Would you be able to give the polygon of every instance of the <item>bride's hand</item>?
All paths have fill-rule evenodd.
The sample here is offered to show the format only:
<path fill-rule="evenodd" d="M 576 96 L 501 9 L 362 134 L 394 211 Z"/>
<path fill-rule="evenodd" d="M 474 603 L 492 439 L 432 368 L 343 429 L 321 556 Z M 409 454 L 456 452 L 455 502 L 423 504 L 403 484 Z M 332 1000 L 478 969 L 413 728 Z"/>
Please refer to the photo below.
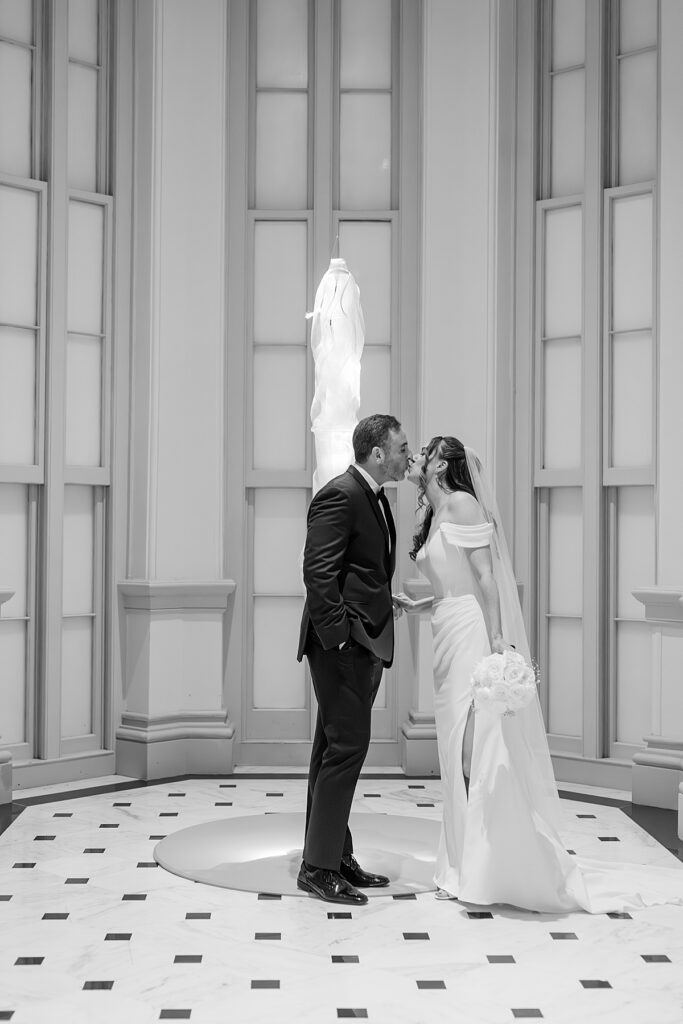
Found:
<path fill-rule="evenodd" d="M 502 654 L 507 650 L 515 650 L 515 646 L 510 644 L 500 636 L 496 636 L 491 639 L 491 653 Z"/>
<path fill-rule="evenodd" d="M 408 610 L 414 606 L 415 602 L 411 599 L 403 592 L 399 592 L 392 595 L 392 601 L 395 609 L 399 609 L 399 611 Z"/>

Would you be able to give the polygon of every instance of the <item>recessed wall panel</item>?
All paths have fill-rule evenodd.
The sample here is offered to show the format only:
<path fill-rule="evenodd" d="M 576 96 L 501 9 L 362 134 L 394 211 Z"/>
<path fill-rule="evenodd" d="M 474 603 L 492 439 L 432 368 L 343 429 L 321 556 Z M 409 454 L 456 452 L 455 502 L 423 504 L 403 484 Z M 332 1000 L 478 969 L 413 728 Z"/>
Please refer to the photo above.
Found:
<path fill-rule="evenodd" d="M 657 38 L 658 0 L 619 0 L 619 44 L 620 52 L 632 51 L 649 46 L 656 46 Z"/>
<path fill-rule="evenodd" d="M 582 658 L 583 644 L 581 620 L 556 618 L 550 620 L 548 632 L 548 675 L 549 733 L 567 736 L 581 736 L 583 731 L 582 715 L 583 709 L 583 673 Z"/>
<path fill-rule="evenodd" d="M 36 336 L 34 331 L 0 327 L 0 464 L 11 465 L 31 465 L 35 463 L 36 374 Z"/>
<path fill-rule="evenodd" d="M 546 210 L 544 219 L 545 235 L 544 254 L 545 258 L 543 300 L 543 336 L 548 337 L 568 337 L 580 335 L 582 326 L 582 214 L 579 206 Z"/>
<path fill-rule="evenodd" d="M 256 155 L 255 178 L 255 205 L 257 209 L 306 209 L 308 205 L 307 192 L 308 160 L 308 101 L 306 93 L 268 92 L 259 92 L 256 99 Z"/>
<path fill-rule="evenodd" d="M 646 52 L 622 59 L 619 64 L 619 184 L 624 185 L 655 179 L 657 172 L 657 52 Z"/>
<path fill-rule="evenodd" d="M 14 591 L 13 597 L 3 604 L 0 616 L 4 618 L 28 616 L 28 544 L 29 536 L 28 513 L 28 488 L 22 484 L 0 484 L 0 577 L 1 585 Z"/>
<path fill-rule="evenodd" d="M 308 81 L 308 0 L 258 0 L 256 7 L 256 88 L 306 88 Z"/>
<path fill-rule="evenodd" d="M 103 316 L 103 268 L 104 210 L 100 205 L 71 200 L 69 204 L 68 275 L 68 330 L 97 335 L 102 332 Z"/>
<path fill-rule="evenodd" d="M 583 548 L 582 493 L 580 488 L 555 487 L 550 492 L 548 528 L 548 557 L 549 579 L 548 611 L 555 615 L 581 615 L 583 604 L 582 592 L 583 584 Z"/>
<path fill-rule="evenodd" d="M 342 89 L 355 88 L 389 89 L 391 85 L 391 0 L 341 0 L 340 84 Z"/>
<path fill-rule="evenodd" d="M 32 326 L 37 322 L 38 239 L 38 225 L 39 195 L 32 190 L 0 186 L 0 321 L 13 325 Z"/>
<path fill-rule="evenodd" d="M 102 341 L 99 337 L 72 336 L 67 339 L 66 412 L 66 463 L 71 466 L 99 466 L 101 462 L 102 388 Z"/>
<path fill-rule="evenodd" d="M 290 595 L 303 592 L 301 561 L 306 532 L 306 514 L 308 502 L 308 492 L 304 490 L 261 488 L 254 492 L 254 591 L 258 594 L 277 594 Z"/>
<path fill-rule="evenodd" d="M 26 741 L 26 699 L 27 689 L 26 666 L 26 631 L 27 625 L 25 621 L 1 619 L 0 624 L 0 663 L 2 667 L 2 742 L 4 747 Z"/>
<path fill-rule="evenodd" d="M 648 486 L 636 487 L 625 486 L 618 489 L 616 530 L 617 534 L 616 568 L 617 602 L 616 615 L 623 618 L 643 618 L 643 605 L 633 597 L 633 590 L 654 585 L 656 581 L 655 574 L 655 524 L 653 488 Z"/>
<path fill-rule="evenodd" d="M 68 42 L 69 56 L 82 61 L 92 63 L 98 63 L 98 0 L 68 0 Z"/>
<path fill-rule="evenodd" d="M 580 341 L 572 339 L 558 339 L 543 342 L 543 405 L 542 466 L 547 469 L 579 469 L 581 463 L 582 354 Z"/>
<path fill-rule="evenodd" d="M 613 206 L 613 329 L 617 331 L 634 330 L 650 327 L 652 323 L 652 268 L 653 264 L 652 229 L 652 196 L 648 194 L 625 197 L 615 200 Z"/>
<path fill-rule="evenodd" d="M 253 376 L 253 468 L 259 470 L 291 470 L 304 469 L 306 464 L 306 442 L 309 412 L 306 399 L 306 352 L 304 348 L 277 349 L 257 347 L 254 351 Z"/>
<path fill-rule="evenodd" d="M 33 60 L 31 51 L 5 42 L 0 42 L 0 170 L 22 177 L 31 177 L 32 109 L 32 80 Z"/>
<path fill-rule="evenodd" d="M 555 75 L 552 79 L 551 146 L 551 195 L 555 197 L 582 193 L 584 186 L 585 84 L 585 73 L 582 69 Z"/>
<path fill-rule="evenodd" d="M 650 627 L 646 623 L 618 622 L 616 628 L 616 741 L 643 746 L 645 736 L 651 734 L 651 675 L 652 671 L 651 634 Z"/>
<path fill-rule="evenodd" d="M 351 210 L 357 209 L 378 210 L 389 209 L 391 201 L 391 98 L 388 94 L 366 93 L 342 93 L 340 100 L 340 208 Z"/>
<path fill-rule="evenodd" d="M 97 118 L 99 75 L 98 70 L 70 62 L 68 76 L 68 178 L 70 187 L 92 192 L 97 191 Z"/>
<path fill-rule="evenodd" d="M 611 466 L 618 468 L 643 467 L 653 465 L 653 364 L 652 337 L 649 331 L 625 334 L 616 334 L 612 338 L 611 427 Z"/>
<path fill-rule="evenodd" d="M 307 225 L 301 222 L 272 222 L 263 221 L 255 223 L 254 236 L 254 283 L 253 334 L 255 343 L 306 343 L 307 279 Z"/>
<path fill-rule="evenodd" d="M 88 734 L 93 731 L 92 706 L 93 619 L 80 617 L 63 620 L 62 639 L 61 708 L 61 738 L 69 738 Z"/>
<path fill-rule="evenodd" d="M 585 3 L 581 0 L 552 0 L 552 70 L 571 67 L 584 62 L 585 56 Z"/>
<path fill-rule="evenodd" d="M 0 34 L 14 40 L 29 43 L 33 42 L 33 0 L 3 0 L 0 4 Z"/>
<path fill-rule="evenodd" d="M 391 409 L 391 358 L 389 346 L 369 346 L 364 349 L 361 361 L 361 397 L 359 415 L 359 419 L 374 413 L 389 413 Z"/>
<path fill-rule="evenodd" d="M 306 688 L 304 663 L 296 660 L 300 622 L 303 609 L 303 598 L 271 597 L 254 597 L 253 707 L 257 709 L 302 709 L 306 707 Z"/>
<path fill-rule="evenodd" d="M 339 225 L 339 251 L 357 282 L 360 290 L 360 300 L 365 322 L 365 345 L 387 344 L 391 337 L 391 281 L 392 277 L 391 254 L 391 223 L 384 222 L 341 221 Z"/>
<path fill-rule="evenodd" d="M 94 496 L 92 487 L 76 485 L 70 485 L 65 488 L 64 501 L 63 572 L 63 615 L 81 615 L 94 611 L 94 596 L 93 592 L 94 572 Z"/>

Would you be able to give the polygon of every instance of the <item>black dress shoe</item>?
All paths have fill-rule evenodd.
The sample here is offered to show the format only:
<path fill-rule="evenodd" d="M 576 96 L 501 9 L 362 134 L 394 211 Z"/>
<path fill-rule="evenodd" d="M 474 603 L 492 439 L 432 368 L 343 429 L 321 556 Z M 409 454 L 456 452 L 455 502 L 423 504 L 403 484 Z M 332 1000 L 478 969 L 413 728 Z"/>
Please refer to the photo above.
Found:
<path fill-rule="evenodd" d="M 368 873 L 362 869 L 352 854 L 341 857 L 340 874 L 351 885 L 363 888 L 366 887 L 383 887 L 389 885 L 390 879 L 386 876 Z"/>
<path fill-rule="evenodd" d="M 368 897 L 359 892 L 341 876 L 339 872 L 328 869 L 309 867 L 302 863 L 297 880 L 297 887 L 302 890 L 307 891 L 329 902 L 351 905 L 362 905 L 368 902 Z"/>

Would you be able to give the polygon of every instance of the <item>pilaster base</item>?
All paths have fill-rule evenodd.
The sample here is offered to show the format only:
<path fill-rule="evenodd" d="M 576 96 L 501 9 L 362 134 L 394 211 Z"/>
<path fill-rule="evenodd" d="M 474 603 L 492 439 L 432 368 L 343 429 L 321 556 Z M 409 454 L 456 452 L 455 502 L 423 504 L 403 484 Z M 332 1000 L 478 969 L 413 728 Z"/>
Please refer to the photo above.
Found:
<path fill-rule="evenodd" d="M 167 715 L 154 717 L 124 712 L 122 726 L 117 730 L 116 749 L 117 772 L 130 777 L 148 780 L 185 775 L 230 775 L 233 771 L 233 740 L 235 728 L 226 718 L 226 712 L 186 715 Z"/>
<path fill-rule="evenodd" d="M 438 776 L 440 773 L 435 723 L 433 714 L 411 711 L 407 722 L 402 725 L 401 734 L 401 761 L 403 770 L 407 776 L 433 775 Z"/>
<path fill-rule="evenodd" d="M 647 745 L 644 750 L 636 752 L 633 758 L 632 787 L 632 803 L 670 809 L 677 809 L 679 805 L 679 793 L 683 778 L 683 740 L 676 740 L 658 736 L 649 736 L 644 738 Z"/>
<path fill-rule="evenodd" d="M 10 753 L 6 751 L 0 751 L 0 805 L 5 805 L 12 802 L 13 794 L 12 765 L 12 757 Z"/>

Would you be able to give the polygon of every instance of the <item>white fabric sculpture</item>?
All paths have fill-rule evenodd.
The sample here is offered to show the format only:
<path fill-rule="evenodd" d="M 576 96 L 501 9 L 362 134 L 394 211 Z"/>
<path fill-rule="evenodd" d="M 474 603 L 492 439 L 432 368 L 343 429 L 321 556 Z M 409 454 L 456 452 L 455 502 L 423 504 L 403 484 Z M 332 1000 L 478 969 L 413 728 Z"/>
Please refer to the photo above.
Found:
<path fill-rule="evenodd" d="M 360 290 L 344 259 L 333 258 L 317 289 L 313 313 L 306 315 L 312 319 L 311 342 L 315 366 L 315 391 L 311 409 L 311 422 L 315 440 L 316 464 L 313 480 L 314 494 L 328 481 L 345 470 L 353 460 L 352 437 L 360 404 L 360 364 L 364 341 L 364 322 L 360 299 Z"/>

